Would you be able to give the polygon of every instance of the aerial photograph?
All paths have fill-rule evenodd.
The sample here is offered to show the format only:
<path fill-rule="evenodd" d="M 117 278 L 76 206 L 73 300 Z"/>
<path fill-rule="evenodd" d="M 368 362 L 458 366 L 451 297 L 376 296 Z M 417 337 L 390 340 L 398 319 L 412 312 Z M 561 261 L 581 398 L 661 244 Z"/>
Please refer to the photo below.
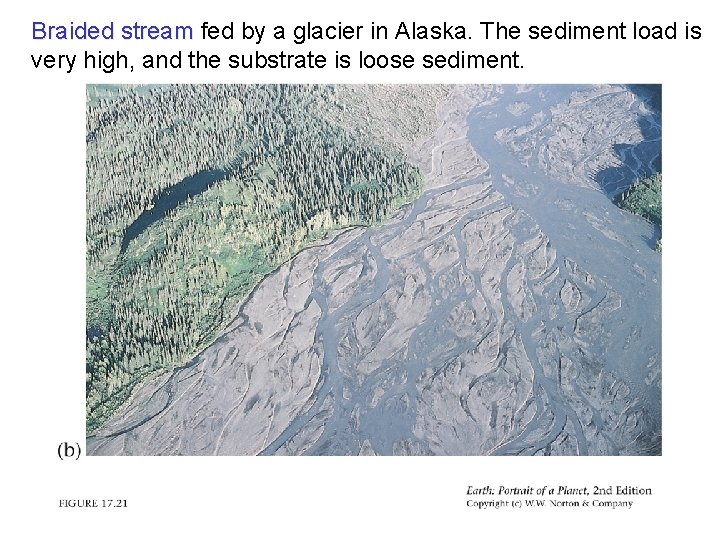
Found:
<path fill-rule="evenodd" d="M 86 107 L 86 450 L 88 455 L 575 456 L 654 456 L 662 454 L 661 316 L 662 200 L 662 86 L 649 84 L 507 85 L 87 85 Z"/>

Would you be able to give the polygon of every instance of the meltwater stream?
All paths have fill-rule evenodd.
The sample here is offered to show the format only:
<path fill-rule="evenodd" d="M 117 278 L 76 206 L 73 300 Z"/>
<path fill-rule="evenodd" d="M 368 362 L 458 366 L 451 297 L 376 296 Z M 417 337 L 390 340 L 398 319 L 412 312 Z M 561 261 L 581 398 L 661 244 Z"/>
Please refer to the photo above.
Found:
<path fill-rule="evenodd" d="M 537 86 L 519 95 L 512 91 L 503 92 L 492 107 L 478 108 L 471 115 L 469 137 L 476 151 L 487 159 L 494 187 L 512 207 L 522 210 L 546 235 L 560 258 L 573 261 L 594 274 L 599 283 L 592 304 L 595 308 L 611 290 L 618 292 L 623 301 L 610 329 L 613 336 L 631 336 L 641 327 L 649 356 L 660 353 L 661 308 L 660 303 L 660 257 L 652 248 L 658 236 L 655 226 L 640 218 L 622 211 L 610 201 L 612 197 L 629 186 L 629 182 L 657 172 L 653 167 L 659 164 L 659 125 L 654 124 L 658 118 L 648 119 L 649 114 L 637 112 L 638 121 L 651 125 L 650 137 L 658 137 L 635 145 L 646 153 L 643 161 L 635 154 L 613 171 L 600 171 L 597 176 L 607 181 L 595 189 L 571 183 L 571 179 L 553 178 L 540 167 L 538 153 L 544 142 L 541 136 L 531 156 L 525 155 L 522 163 L 498 137 L 501 130 L 535 120 L 533 131 L 540 134 L 553 119 L 553 109 L 571 98 L 574 93 L 590 89 L 582 86 Z M 622 339 L 605 341 L 606 349 L 597 351 L 608 370 L 615 372 L 627 383 L 651 416 L 660 419 L 660 388 L 646 386 L 647 365 L 629 357 Z M 532 353 L 534 340 L 532 333 L 543 321 L 539 320 L 550 306 L 538 306 L 538 315 L 521 326 L 522 339 L 533 365 L 536 378 L 535 391 L 543 388 L 556 415 L 564 416 L 574 424 L 576 434 L 583 433 L 578 417 L 566 406 L 557 382 L 547 380 Z M 497 449 L 497 453 L 513 453 L 522 437 Z M 587 443 L 579 437 L 579 454 L 588 453 Z M 553 323 L 575 324 L 575 319 L 561 317 Z M 598 423 L 599 411 L 593 410 L 594 423 Z M 517 103 L 522 103 L 522 114 L 517 113 Z M 641 102 L 638 98 L 633 109 L 637 111 Z M 562 331 L 572 333 L 573 327 L 565 327 Z"/>
<path fill-rule="evenodd" d="M 329 393 L 337 395 L 352 382 L 338 367 L 338 329 L 347 313 L 358 313 L 379 300 L 391 283 L 389 265 L 373 238 L 391 238 L 414 223 L 433 198 L 491 178 L 493 188 L 502 194 L 503 201 L 464 215 L 455 226 L 454 235 L 458 240 L 465 224 L 506 205 L 522 212 L 527 217 L 513 229 L 518 244 L 530 237 L 538 227 L 557 252 L 559 260 L 568 260 L 594 272 L 598 284 L 587 311 L 597 307 L 610 294 L 618 293 L 624 300 L 619 316 L 609 330 L 620 337 L 634 334 L 636 321 L 643 321 L 644 339 L 660 348 L 660 258 L 649 246 L 654 243 L 655 228 L 643 220 L 619 210 L 609 198 L 627 186 L 628 171 L 619 168 L 613 182 L 595 189 L 553 177 L 541 169 L 536 154 L 521 161 L 496 137 L 501 130 L 540 118 L 533 129 L 540 131 L 553 120 L 553 108 L 568 101 L 574 93 L 588 88 L 566 85 L 530 89 L 519 95 L 507 87 L 491 106 L 478 107 L 470 115 L 468 137 L 476 151 L 490 166 L 483 177 L 426 191 L 399 222 L 382 227 L 380 231 L 367 230 L 339 252 L 333 260 L 364 245 L 378 268 L 373 284 L 330 315 L 321 283 L 316 283 L 312 296 L 324 312 L 316 334 L 324 347 L 323 378 L 313 406 L 293 421 L 287 430 L 263 452 L 272 455 L 321 410 Z M 412 403 L 417 400 L 417 381 L 422 370 L 439 362 L 414 350 L 418 340 L 428 333 L 445 337 L 442 325 L 458 302 L 469 299 L 467 295 L 455 295 L 452 301 L 436 308 L 431 317 L 422 321 L 411 336 L 401 378 L 390 367 L 370 374 L 348 399 L 336 399 L 322 435 L 309 453 L 343 453 L 348 450 L 348 424 L 354 410 L 363 409 L 363 422 L 355 426 L 354 441 L 370 440 L 375 453 L 393 454 L 393 442 L 414 440 L 415 411 L 397 403 L 392 407 L 366 406 L 385 376 L 396 381 L 381 399 Z M 533 448 L 538 452 L 557 437 L 567 421 L 574 427 L 579 454 L 592 453 L 583 435 L 583 423 L 565 397 L 560 383 L 545 376 L 536 356 L 534 332 L 544 324 L 551 306 L 543 297 L 535 297 L 539 305 L 533 318 L 515 323 L 532 366 L 535 393 L 543 393 L 554 418 L 553 426 L 544 437 L 529 446 L 523 436 L 537 427 L 540 411 L 522 433 L 496 447 L 493 454 L 513 454 Z M 597 351 L 607 369 L 616 372 L 641 399 L 643 407 L 659 418 L 659 389 L 645 389 L 646 365 L 628 361 L 623 340 L 606 341 Z M 625 166 L 634 178 L 643 177 L 653 165 L 636 158 Z M 558 315 L 553 324 L 564 333 L 573 334 L 576 317 Z M 449 356 L 459 356 L 477 344 L 471 341 L 457 346 Z M 601 427 L 600 412 L 586 401 L 595 424 Z M 423 257 L 417 256 L 417 262 L 427 275 L 432 275 Z M 511 112 L 520 100 L 524 106 L 521 114 Z M 324 273 L 327 260 L 316 269 L 316 278 Z M 457 241 L 464 258 L 467 245 Z M 659 161 L 657 155 L 647 155 L 649 162 Z M 653 147 L 654 140 L 642 148 Z"/>

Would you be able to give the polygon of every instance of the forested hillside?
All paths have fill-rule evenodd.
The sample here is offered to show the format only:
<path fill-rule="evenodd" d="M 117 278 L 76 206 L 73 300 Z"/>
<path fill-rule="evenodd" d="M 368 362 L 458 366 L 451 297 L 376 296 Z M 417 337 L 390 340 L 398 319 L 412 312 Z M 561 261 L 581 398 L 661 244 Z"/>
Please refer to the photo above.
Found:
<path fill-rule="evenodd" d="M 660 226 L 662 225 L 662 174 L 658 173 L 650 177 L 639 180 L 632 185 L 617 197 L 617 204 L 622 208 L 641 216 L 650 221 Z"/>
<path fill-rule="evenodd" d="M 655 224 L 662 229 L 662 173 L 657 173 L 649 177 L 637 181 L 626 190 L 616 197 L 615 202 L 619 207 L 636 214 Z M 656 251 L 662 252 L 662 241 L 660 237 L 656 244 Z"/>
<path fill-rule="evenodd" d="M 259 280 L 312 241 L 335 228 L 379 222 L 421 192 L 422 178 L 399 150 L 330 119 L 347 109 L 331 86 L 189 85 L 146 89 L 121 88 L 118 92 L 87 94 L 87 343 L 86 376 L 88 433 L 94 430 L 127 399 L 136 385 L 150 374 L 186 362 L 215 337 L 228 317 Z"/>

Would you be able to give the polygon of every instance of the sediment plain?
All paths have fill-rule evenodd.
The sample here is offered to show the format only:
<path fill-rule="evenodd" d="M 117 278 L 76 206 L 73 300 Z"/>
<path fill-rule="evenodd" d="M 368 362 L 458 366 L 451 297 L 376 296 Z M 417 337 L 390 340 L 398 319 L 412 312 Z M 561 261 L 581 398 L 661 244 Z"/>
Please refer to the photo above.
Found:
<path fill-rule="evenodd" d="M 236 316 L 212 345 L 184 365 L 149 379 L 118 412 L 86 441 L 89 455 L 653 455 L 661 454 L 661 256 L 653 250 L 659 232 L 653 224 L 617 208 L 611 200 L 634 180 L 657 171 L 660 161 L 661 115 L 639 91 L 623 85 L 574 86 L 458 86 L 436 96 L 437 125 L 429 137 L 400 143 L 425 176 L 425 191 L 379 227 L 355 227 L 331 233 L 267 276 L 239 308 Z"/>

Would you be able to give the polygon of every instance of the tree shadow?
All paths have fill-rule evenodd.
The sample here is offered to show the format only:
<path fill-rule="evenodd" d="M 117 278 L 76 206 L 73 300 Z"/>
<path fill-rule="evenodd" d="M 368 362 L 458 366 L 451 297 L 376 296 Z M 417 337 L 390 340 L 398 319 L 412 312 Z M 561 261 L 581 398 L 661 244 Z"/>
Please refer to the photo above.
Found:
<path fill-rule="evenodd" d="M 193 197 L 202 193 L 219 181 L 227 177 L 229 170 L 225 169 L 215 169 L 202 171 L 185 178 L 181 182 L 174 184 L 163 190 L 156 196 L 152 207 L 147 209 L 128 226 L 124 234 L 121 246 L 121 254 L 125 252 L 130 242 L 136 238 L 155 223 L 161 220 L 172 210 Z"/>

